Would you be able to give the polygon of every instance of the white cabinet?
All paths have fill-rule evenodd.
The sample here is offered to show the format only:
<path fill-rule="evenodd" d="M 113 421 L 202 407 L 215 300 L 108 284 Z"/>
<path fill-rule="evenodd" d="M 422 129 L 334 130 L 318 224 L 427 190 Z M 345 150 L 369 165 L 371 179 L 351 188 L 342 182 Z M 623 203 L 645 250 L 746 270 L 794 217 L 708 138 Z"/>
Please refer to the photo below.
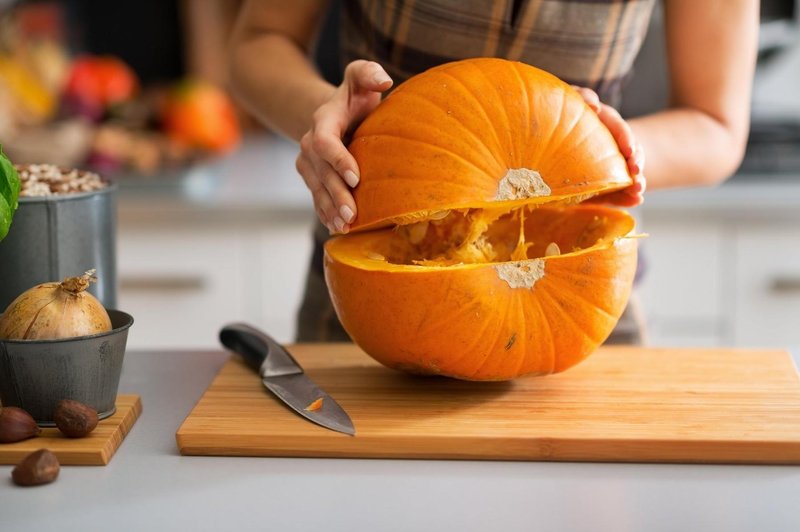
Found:
<path fill-rule="evenodd" d="M 768 216 L 695 215 L 687 217 L 663 208 L 654 216 L 646 216 L 643 229 L 652 235 L 642 243 L 647 269 L 640 293 L 648 323 L 650 345 L 663 346 L 725 346 L 790 348 L 800 341 L 800 221 L 785 217 L 772 219 Z"/>
<path fill-rule="evenodd" d="M 723 342 L 725 293 L 724 285 L 730 274 L 723 265 L 728 240 L 721 226 L 714 224 L 659 222 L 649 223 L 646 218 L 642 229 L 651 235 L 640 242 L 640 256 L 643 263 L 644 273 L 640 294 L 648 324 L 648 338 L 650 344 L 665 346 L 701 346 L 716 345 Z"/>
<path fill-rule="evenodd" d="M 119 232 L 118 252 L 119 300 L 120 308 L 133 315 L 135 323 L 129 334 L 129 347 L 134 348 L 202 348 L 214 344 L 222 321 L 252 318 L 245 303 L 247 286 L 243 253 L 246 236 L 234 231 L 214 230 L 133 228 L 127 227 Z"/>
<path fill-rule="evenodd" d="M 785 226 L 765 225 L 740 229 L 736 242 L 736 257 L 737 277 L 735 287 L 735 303 L 733 307 L 733 339 L 737 345 L 780 347 L 800 344 L 800 223 L 792 228 Z"/>
<path fill-rule="evenodd" d="M 218 330 L 228 322 L 245 321 L 265 330 L 281 342 L 292 342 L 295 332 L 295 315 L 301 298 L 311 247 L 311 220 L 310 216 L 290 221 L 253 220 L 227 221 L 221 224 L 197 222 L 158 225 L 127 220 L 120 224 L 118 247 L 119 307 L 134 316 L 135 324 L 129 333 L 129 349 L 218 349 Z"/>
<path fill-rule="evenodd" d="M 289 223 L 270 226 L 260 233 L 261 260 L 259 265 L 263 280 L 260 293 L 253 295 L 257 298 L 265 329 L 280 342 L 290 342 L 294 340 L 296 331 L 296 317 L 304 292 L 306 275 L 310 262 L 312 250 L 312 242 L 311 221 L 307 223 Z"/>

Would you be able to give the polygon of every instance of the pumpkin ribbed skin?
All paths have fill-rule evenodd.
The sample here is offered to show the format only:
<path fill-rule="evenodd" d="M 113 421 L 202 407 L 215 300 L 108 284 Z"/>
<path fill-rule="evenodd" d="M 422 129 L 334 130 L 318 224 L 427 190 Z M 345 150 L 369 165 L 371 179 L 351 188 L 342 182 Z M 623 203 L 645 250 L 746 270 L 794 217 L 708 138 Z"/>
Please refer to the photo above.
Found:
<path fill-rule="evenodd" d="M 565 370 L 587 357 L 612 332 L 629 298 L 637 261 L 633 218 L 622 210 L 596 205 L 576 205 L 588 197 L 627 186 L 633 182 L 614 138 L 576 91 L 552 75 L 522 63 L 486 58 L 455 62 L 431 69 L 403 83 L 375 109 L 358 128 L 349 147 L 360 167 L 361 179 L 354 192 L 358 213 L 350 234 L 334 238 L 325 244 L 324 271 L 334 308 L 347 333 L 364 351 L 386 366 L 417 373 L 444 375 L 467 380 L 505 380 L 528 374 L 544 375 Z M 400 223 L 401 228 L 379 229 Z"/>
<path fill-rule="evenodd" d="M 361 181 L 353 193 L 359 210 L 351 230 L 375 227 L 411 213 L 473 206 L 477 203 L 497 202 L 499 185 L 510 169 L 527 169 L 537 171 L 549 192 L 539 187 L 535 197 L 525 193 L 517 194 L 516 199 L 541 202 L 618 189 L 631 184 L 626 163 L 609 131 L 574 89 L 551 74 L 526 64 L 499 59 L 479 58 L 450 63 L 433 68 L 410 79 L 396 88 L 356 130 L 349 148 L 359 165 Z"/>
<path fill-rule="evenodd" d="M 494 263 L 436 267 L 391 264 L 369 258 L 384 249 L 394 233 L 389 229 L 335 238 L 327 243 L 325 251 L 325 274 L 337 315 L 352 339 L 373 358 L 390 367 L 416 373 L 445 375 L 467 380 L 505 380 L 528 374 L 543 375 L 562 371 L 585 359 L 612 331 L 628 301 L 636 266 L 636 239 L 621 237 L 631 231 L 635 221 L 625 212 L 601 206 L 580 206 L 563 209 L 540 207 L 526 222 L 526 233 L 536 233 L 540 242 L 559 242 L 563 249 L 569 249 L 591 230 L 591 240 L 602 233 L 603 241 L 576 252 L 503 264 Z M 539 268 L 542 275 L 530 286 L 512 286 L 500 269 Z M 593 230 L 589 227 L 598 219 L 611 220 L 605 227 Z"/>

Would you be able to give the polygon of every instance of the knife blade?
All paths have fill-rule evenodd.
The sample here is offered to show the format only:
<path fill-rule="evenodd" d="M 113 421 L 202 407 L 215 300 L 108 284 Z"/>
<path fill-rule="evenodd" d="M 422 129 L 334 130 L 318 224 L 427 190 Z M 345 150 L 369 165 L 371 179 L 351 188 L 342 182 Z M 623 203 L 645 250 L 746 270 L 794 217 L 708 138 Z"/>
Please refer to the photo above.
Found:
<path fill-rule="evenodd" d="M 265 387 L 294 411 L 309 420 L 328 429 L 355 436 L 355 428 L 349 416 L 338 403 L 307 376 L 300 365 L 285 348 L 264 332 L 244 323 L 233 323 L 222 328 L 219 334 L 220 341 L 224 346 L 240 355 L 247 364 L 258 372 Z"/>

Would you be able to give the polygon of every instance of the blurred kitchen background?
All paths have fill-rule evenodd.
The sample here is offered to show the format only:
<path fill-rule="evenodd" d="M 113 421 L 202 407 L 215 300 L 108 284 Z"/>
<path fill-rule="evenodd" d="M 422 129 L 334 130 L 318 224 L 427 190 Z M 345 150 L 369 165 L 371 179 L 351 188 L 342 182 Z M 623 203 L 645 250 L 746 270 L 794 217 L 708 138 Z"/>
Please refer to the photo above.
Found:
<path fill-rule="evenodd" d="M 310 230 L 314 217 L 310 197 L 295 170 L 296 145 L 260 127 L 227 96 L 225 45 L 239 0 L 67 0 L 0 2 L 0 140 L 13 162 L 48 162 L 93 169 L 119 183 L 117 247 L 120 307 L 137 318 L 128 342 L 132 348 L 218 348 L 217 331 L 228 321 L 246 321 L 263 328 L 282 342 L 291 342 L 311 248 Z M 752 132 L 743 168 L 720 188 L 650 192 L 638 213 L 643 231 L 651 235 L 642 245 L 645 270 L 639 295 L 647 316 L 651 346 L 796 346 L 800 341 L 800 71 L 800 0 L 763 0 L 759 61 L 754 91 Z M 667 81 L 660 14 L 658 10 L 626 91 L 622 110 L 626 117 L 651 112 L 665 106 Z M 335 42 L 338 20 L 329 16 L 315 55 L 323 75 L 336 84 L 340 73 Z M 96 75 L 108 80 L 112 94 L 96 94 L 82 81 Z"/>

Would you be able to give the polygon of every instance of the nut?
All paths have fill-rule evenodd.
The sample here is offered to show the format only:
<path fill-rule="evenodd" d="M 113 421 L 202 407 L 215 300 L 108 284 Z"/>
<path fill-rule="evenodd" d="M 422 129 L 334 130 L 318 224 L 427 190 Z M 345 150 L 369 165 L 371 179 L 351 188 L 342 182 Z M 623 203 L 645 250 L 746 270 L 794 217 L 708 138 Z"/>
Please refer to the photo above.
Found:
<path fill-rule="evenodd" d="M 64 399 L 58 403 L 53 415 L 53 419 L 56 425 L 61 432 L 68 437 L 73 438 L 79 438 L 87 435 L 94 430 L 98 423 L 98 415 L 96 409 L 77 401 L 68 399 Z"/>
<path fill-rule="evenodd" d="M 14 483 L 20 486 L 33 486 L 45 484 L 52 482 L 57 478 L 60 470 L 60 466 L 57 458 L 54 453 L 46 449 L 40 449 L 26 456 L 12 471 L 12 479 Z"/>
<path fill-rule="evenodd" d="M 19 407 L 7 406 L 0 409 L 0 443 L 11 443 L 21 441 L 38 435 L 41 431 L 36 422 L 29 413 Z"/>

